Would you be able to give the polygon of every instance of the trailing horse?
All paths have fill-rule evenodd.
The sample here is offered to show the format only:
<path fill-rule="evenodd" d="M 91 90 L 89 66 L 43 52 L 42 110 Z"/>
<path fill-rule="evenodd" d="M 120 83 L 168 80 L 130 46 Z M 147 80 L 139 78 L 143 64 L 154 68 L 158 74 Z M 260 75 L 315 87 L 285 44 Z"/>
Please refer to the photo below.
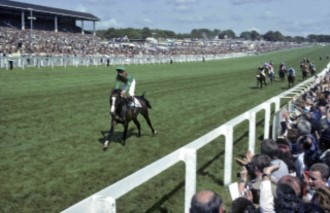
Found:
<path fill-rule="evenodd" d="M 293 75 L 288 75 L 288 87 L 290 88 L 294 86 L 295 82 L 295 76 Z"/>
<path fill-rule="evenodd" d="M 309 69 L 312 77 L 313 76 L 316 74 L 316 68 L 314 67 L 310 67 L 310 69 Z"/>
<path fill-rule="evenodd" d="M 305 63 L 304 65 L 301 65 L 302 73 L 302 77 L 304 81 L 307 77 L 308 73 L 308 67 Z"/>
<path fill-rule="evenodd" d="M 133 121 L 136 126 L 138 130 L 138 136 L 141 136 L 140 123 L 137 119 L 137 116 L 141 113 L 147 122 L 148 126 L 150 127 L 153 134 L 157 133 L 153 127 L 149 117 L 148 109 L 152 108 L 148 100 L 144 96 L 144 94 L 140 96 L 135 96 L 134 99 L 130 100 L 127 98 L 120 95 L 121 90 L 117 89 L 113 89 L 109 98 L 110 107 L 111 121 L 110 125 L 111 127 L 109 131 L 108 137 L 104 144 L 104 151 L 107 147 L 111 140 L 112 134 L 113 136 L 114 129 L 117 123 L 121 123 L 124 127 L 124 131 L 122 137 L 122 143 L 124 146 L 127 136 L 128 125 L 130 121 Z"/>
<path fill-rule="evenodd" d="M 265 88 L 266 86 L 266 77 L 262 74 L 261 73 L 256 76 L 257 84 L 257 88 L 259 88 L 260 87 L 261 89 L 264 83 Z"/>
<path fill-rule="evenodd" d="M 285 78 L 285 76 L 287 72 L 286 68 L 285 67 L 281 67 L 279 70 L 279 77 L 281 82 L 283 82 Z"/>

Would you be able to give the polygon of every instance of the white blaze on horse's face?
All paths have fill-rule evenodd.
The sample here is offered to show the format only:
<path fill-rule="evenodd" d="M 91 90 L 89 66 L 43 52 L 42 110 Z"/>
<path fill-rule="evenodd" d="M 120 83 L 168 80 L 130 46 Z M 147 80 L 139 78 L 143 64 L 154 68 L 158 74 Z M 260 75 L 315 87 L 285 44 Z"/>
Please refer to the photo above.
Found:
<path fill-rule="evenodd" d="M 110 110 L 111 113 L 114 113 L 115 111 L 115 105 L 116 97 L 112 97 L 112 104 Z"/>

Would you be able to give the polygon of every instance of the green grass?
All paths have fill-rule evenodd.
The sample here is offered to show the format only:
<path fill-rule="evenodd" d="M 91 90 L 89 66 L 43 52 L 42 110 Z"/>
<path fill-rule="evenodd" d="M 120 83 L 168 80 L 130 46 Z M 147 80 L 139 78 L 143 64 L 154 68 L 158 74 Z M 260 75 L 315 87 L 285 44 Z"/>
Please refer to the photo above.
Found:
<path fill-rule="evenodd" d="M 102 152 L 102 132 L 109 129 L 109 112 L 108 97 L 114 84 L 115 72 L 113 67 L 103 67 L 35 68 L 7 70 L 0 70 L 0 147 L 1 153 L 0 174 L 0 212 L 59 212 L 92 194 L 104 188 L 205 134 L 229 120 L 287 89 L 287 83 L 277 82 L 273 85 L 261 90 L 256 88 L 255 76 L 257 67 L 266 61 L 273 60 L 276 71 L 282 61 L 298 70 L 300 60 L 308 56 L 317 66 L 320 72 L 329 61 L 319 60 L 320 55 L 326 56 L 330 51 L 330 46 L 276 52 L 257 56 L 195 63 L 152 65 L 136 65 L 126 66 L 128 70 L 137 80 L 136 95 L 145 93 L 153 107 L 149 114 L 158 135 L 154 136 L 141 116 L 142 136 L 138 139 L 136 127 L 131 122 L 129 137 L 124 147 L 117 141 L 112 142 L 106 152 Z M 178 164 L 119 199 L 117 203 L 117 212 L 182 212 L 184 202 L 184 164 Z M 205 188 L 216 190 L 225 198 L 226 206 L 230 204 L 229 193 L 223 185 L 223 139 L 222 137 L 198 151 L 198 190 Z M 248 135 L 247 130 L 247 121 L 235 128 L 235 155 L 244 153 L 247 148 Z M 116 126 L 115 135 L 120 136 L 123 130 L 122 126 Z M 262 124 L 258 129 L 258 138 L 262 133 Z M 262 122 L 262 115 L 258 115 L 258 120 Z M 302 79 L 298 71 L 298 82 Z"/>

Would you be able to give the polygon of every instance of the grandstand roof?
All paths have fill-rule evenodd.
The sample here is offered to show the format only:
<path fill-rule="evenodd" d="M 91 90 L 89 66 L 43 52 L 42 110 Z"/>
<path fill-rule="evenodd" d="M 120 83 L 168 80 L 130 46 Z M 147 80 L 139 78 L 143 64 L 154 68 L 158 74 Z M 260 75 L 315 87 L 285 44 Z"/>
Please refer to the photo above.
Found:
<path fill-rule="evenodd" d="M 91 14 L 87 13 L 74 11 L 57 8 L 44 6 L 32 4 L 18 2 L 14 1 L 4 0 L 0 0 L 0 8 L 10 9 L 15 10 L 23 10 L 30 11 L 31 9 L 36 12 L 47 14 L 51 14 L 73 18 L 84 20 L 95 21 L 99 21 L 101 20 L 97 17 Z"/>

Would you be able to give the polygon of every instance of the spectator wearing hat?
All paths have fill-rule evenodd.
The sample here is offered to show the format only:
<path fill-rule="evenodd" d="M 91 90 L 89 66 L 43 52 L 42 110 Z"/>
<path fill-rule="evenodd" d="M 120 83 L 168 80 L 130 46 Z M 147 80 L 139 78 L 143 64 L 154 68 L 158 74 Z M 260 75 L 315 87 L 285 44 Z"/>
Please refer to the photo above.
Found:
<path fill-rule="evenodd" d="M 135 87 L 136 83 L 135 79 L 130 75 L 127 72 L 124 66 L 119 66 L 117 67 L 116 68 L 117 74 L 115 84 L 115 89 L 121 89 L 121 95 L 125 97 L 126 96 L 128 96 L 130 101 L 134 104 L 133 100 L 135 91 Z"/>

